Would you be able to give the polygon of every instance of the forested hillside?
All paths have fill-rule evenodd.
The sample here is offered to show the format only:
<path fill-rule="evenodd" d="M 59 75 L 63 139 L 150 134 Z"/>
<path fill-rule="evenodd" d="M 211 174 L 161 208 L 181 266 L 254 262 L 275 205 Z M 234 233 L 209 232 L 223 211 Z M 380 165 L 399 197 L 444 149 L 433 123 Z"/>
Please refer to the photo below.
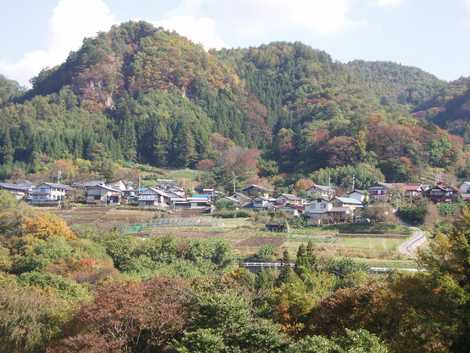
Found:
<path fill-rule="evenodd" d="M 0 177 L 7 178 L 16 167 L 33 173 L 44 161 L 59 159 L 112 160 L 134 161 L 164 167 L 193 167 L 201 160 L 217 162 L 223 152 L 215 142 L 222 137 L 228 139 L 226 145 L 261 149 L 263 160 L 275 171 L 293 174 L 326 173 L 336 176 L 344 166 L 357 166 L 373 175 L 392 181 L 414 180 L 429 168 L 443 168 L 452 171 L 463 157 L 463 142 L 427 120 L 409 113 L 420 106 L 422 111 L 434 105 L 427 102 L 448 89 L 444 82 L 418 69 L 382 62 L 369 63 L 360 61 L 344 64 L 334 61 L 328 54 L 299 43 L 275 43 L 254 48 L 205 52 L 203 48 L 180 36 L 143 22 L 129 22 L 112 28 L 110 32 L 85 40 L 79 51 L 71 53 L 63 65 L 41 72 L 32 82 L 33 88 L 17 98 L 18 87 L 2 79 L 0 93 L 0 163 L 2 167 Z M 434 121 L 447 128 L 438 116 Z"/>
<path fill-rule="evenodd" d="M 424 116 L 434 123 L 442 127 L 447 129 L 452 133 L 464 136 L 466 143 L 470 143 L 470 80 L 467 78 L 462 78 L 451 83 L 444 87 L 435 95 L 417 108 L 415 114 L 417 116 Z"/>
<path fill-rule="evenodd" d="M 347 66 L 348 70 L 363 80 L 364 84 L 370 88 L 380 97 L 382 104 L 397 104 L 408 105 L 412 107 L 423 103 L 439 92 L 439 90 L 445 87 L 446 83 L 440 80 L 436 77 L 420 69 L 413 67 L 405 66 L 390 62 L 368 62 L 360 60 L 348 62 Z"/>

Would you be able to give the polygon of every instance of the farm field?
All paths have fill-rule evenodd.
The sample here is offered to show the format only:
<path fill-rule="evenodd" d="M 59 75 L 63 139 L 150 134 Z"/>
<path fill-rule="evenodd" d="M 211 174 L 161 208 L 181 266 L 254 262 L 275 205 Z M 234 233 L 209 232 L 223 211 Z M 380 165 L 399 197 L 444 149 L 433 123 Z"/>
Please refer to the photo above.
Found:
<path fill-rule="evenodd" d="M 240 257 L 248 257 L 254 255 L 262 246 L 273 245 L 279 257 L 286 248 L 293 257 L 299 245 L 312 240 L 315 245 L 319 256 L 332 257 L 350 257 L 373 266 L 398 267 L 415 267 L 413 260 L 409 259 L 398 253 L 397 248 L 411 235 L 407 228 L 401 229 L 402 235 L 398 231 L 373 234 L 369 230 L 363 234 L 357 232 L 351 233 L 342 233 L 343 229 L 339 227 L 309 227 L 297 229 L 293 229 L 288 233 L 275 233 L 265 231 L 262 224 L 255 223 L 249 219 L 222 219 L 204 215 L 195 217 L 183 217 L 176 215 L 165 215 L 161 213 L 149 211 L 106 208 L 88 208 L 82 207 L 69 210 L 51 210 L 56 214 L 64 219 L 75 229 L 85 226 L 94 226 L 104 230 L 108 230 L 116 227 L 128 234 L 143 237 L 173 236 L 184 239 L 197 239 L 218 238 L 223 239 L 230 243 Z"/>
<path fill-rule="evenodd" d="M 60 210 L 55 208 L 48 209 L 48 211 L 53 213 L 62 218 L 73 228 L 81 227 L 82 225 L 95 226 L 101 229 L 111 229 L 114 227 L 121 227 L 127 225 L 145 223 L 150 221 L 159 215 L 159 213 L 145 210 L 133 210 L 113 208 L 103 207 L 76 207 L 78 208 Z"/>

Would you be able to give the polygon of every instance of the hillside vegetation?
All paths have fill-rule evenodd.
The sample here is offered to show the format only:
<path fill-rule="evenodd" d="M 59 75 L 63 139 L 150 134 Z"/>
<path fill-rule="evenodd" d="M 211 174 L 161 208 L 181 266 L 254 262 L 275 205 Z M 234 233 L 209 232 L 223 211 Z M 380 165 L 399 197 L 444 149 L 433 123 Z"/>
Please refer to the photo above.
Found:
<path fill-rule="evenodd" d="M 94 161 L 126 160 L 162 167 L 195 167 L 199 161 L 218 162 L 226 150 L 235 147 L 260 149 L 263 161 L 280 173 L 307 175 L 320 169 L 330 174 L 341 173 L 336 168 L 360 164 L 372 174 L 391 181 L 413 180 L 430 168 L 442 168 L 453 172 L 463 157 L 463 140 L 448 134 L 440 117 L 424 119 L 410 113 L 420 107 L 424 110 L 434 105 L 430 102 L 451 86 L 418 69 L 385 62 L 356 61 L 346 64 L 336 62 L 326 53 L 302 44 L 279 42 L 255 48 L 213 51 L 208 52 L 185 38 L 143 22 L 130 22 L 114 27 L 108 32 L 86 40 L 77 52 L 72 52 L 64 63 L 54 68 L 42 71 L 33 81 L 33 88 L 14 100 L 15 92 L 1 95 L 8 101 L 0 110 L 0 177 L 10 177 L 19 168 L 33 173 L 46 161 L 61 159 L 82 159 Z M 461 132 L 453 127 L 451 132 Z"/>

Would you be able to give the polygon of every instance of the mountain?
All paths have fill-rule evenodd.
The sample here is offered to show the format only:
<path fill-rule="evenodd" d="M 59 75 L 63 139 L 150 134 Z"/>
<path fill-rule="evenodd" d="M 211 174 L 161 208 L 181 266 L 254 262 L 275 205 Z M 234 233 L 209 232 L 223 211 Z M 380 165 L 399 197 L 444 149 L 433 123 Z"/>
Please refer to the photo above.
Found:
<path fill-rule="evenodd" d="M 307 174 L 322 168 L 334 168 L 344 165 L 366 164 L 375 174 L 384 172 L 388 180 L 409 179 L 420 169 L 428 166 L 448 168 L 455 163 L 462 147 L 453 137 L 427 120 L 408 113 L 438 94 L 446 87 L 445 83 L 421 70 L 390 63 L 357 61 L 345 64 L 333 60 L 330 55 L 300 43 L 277 42 L 255 48 L 208 51 L 175 33 L 141 22 L 129 22 L 114 27 L 108 32 L 85 40 L 78 52 L 72 52 L 64 63 L 54 68 L 42 71 L 33 81 L 32 89 L 0 109 L 0 161 L 4 166 L 21 163 L 22 168 L 37 170 L 44 161 L 65 158 L 98 161 L 108 159 L 133 160 L 158 166 L 191 167 L 202 159 L 220 159 L 220 137 L 231 140 L 237 146 L 262 148 L 265 158 L 278 165 L 281 172 Z"/>

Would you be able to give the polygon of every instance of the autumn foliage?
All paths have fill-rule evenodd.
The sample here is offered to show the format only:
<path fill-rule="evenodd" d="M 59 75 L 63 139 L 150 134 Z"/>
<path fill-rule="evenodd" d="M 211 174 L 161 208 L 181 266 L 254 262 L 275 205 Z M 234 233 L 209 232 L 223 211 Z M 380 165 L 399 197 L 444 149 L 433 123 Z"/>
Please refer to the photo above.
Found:
<path fill-rule="evenodd" d="M 45 240 L 51 237 L 62 237 L 68 240 L 71 240 L 76 238 L 75 234 L 68 226 L 64 220 L 58 217 L 51 214 L 42 213 L 29 217 L 25 218 L 21 228 L 21 234 L 25 236 L 28 235 L 36 238 Z"/>
<path fill-rule="evenodd" d="M 102 352 L 116 353 L 125 352 L 143 353 L 148 352 L 161 351 L 175 337 L 182 333 L 189 316 L 188 305 L 189 305 L 188 286 L 184 281 L 160 278 L 142 283 L 129 282 L 125 283 L 112 283 L 99 288 L 92 303 L 84 305 L 75 316 L 65 338 L 54 347 L 49 349 L 47 353 L 66 353 L 79 352 L 83 353 Z"/>

